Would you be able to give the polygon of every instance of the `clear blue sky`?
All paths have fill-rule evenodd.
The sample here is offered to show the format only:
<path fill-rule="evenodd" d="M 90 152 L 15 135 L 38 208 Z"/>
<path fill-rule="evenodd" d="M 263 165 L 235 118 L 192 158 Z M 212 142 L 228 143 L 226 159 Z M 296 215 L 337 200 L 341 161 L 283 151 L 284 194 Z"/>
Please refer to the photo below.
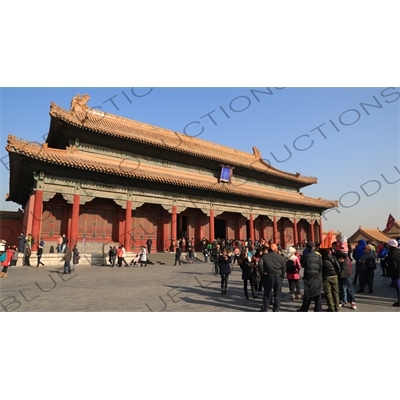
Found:
<path fill-rule="evenodd" d="M 324 230 L 332 228 L 340 230 L 349 236 L 360 226 L 383 229 L 389 212 L 400 220 L 399 183 L 387 183 L 400 180 L 399 147 L 400 88 L 278 88 L 273 87 L 235 88 L 122 88 L 6 88 L 1 90 L 1 132 L 2 144 L 1 157 L 7 156 L 5 148 L 8 133 L 32 141 L 41 142 L 49 127 L 49 105 L 53 101 L 68 110 L 73 95 L 88 93 L 91 97 L 88 105 L 101 107 L 104 111 L 190 135 L 252 153 L 252 146 L 257 146 L 263 158 L 279 169 L 318 177 L 318 184 L 304 189 L 304 194 L 309 196 L 340 200 L 339 212 L 333 211 L 326 214 L 323 222 Z M 2 163 L 7 163 L 7 158 L 2 158 L 1 167 L 6 178 L 2 186 L 0 210 L 16 210 L 18 205 L 4 201 L 8 186 L 8 171 Z M 371 104 L 377 107 L 368 106 L 361 103 Z"/>

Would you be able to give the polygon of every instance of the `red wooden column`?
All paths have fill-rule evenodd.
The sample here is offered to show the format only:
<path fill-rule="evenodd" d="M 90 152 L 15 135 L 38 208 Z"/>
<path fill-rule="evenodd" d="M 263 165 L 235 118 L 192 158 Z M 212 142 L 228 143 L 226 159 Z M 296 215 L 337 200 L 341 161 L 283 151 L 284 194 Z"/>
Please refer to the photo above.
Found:
<path fill-rule="evenodd" d="M 177 207 L 178 206 L 174 205 L 172 206 L 172 210 L 171 229 L 171 237 L 177 241 L 177 236 L 176 238 L 177 230 Z"/>
<path fill-rule="evenodd" d="M 209 222 L 210 236 L 209 240 L 212 241 L 214 240 L 214 210 L 211 209 L 210 212 L 210 218 Z"/>
<path fill-rule="evenodd" d="M 322 220 L 320 220 L 319 223 L 319 235 L 320 237 L 319 242 L 322 243 L 323 239 L 323 233 L 322 224 Z"/>
<path fill-rule="evenodd" d="M 252 213 L 250 213 L 249 218 L 249 226 L 250 234 L 250 238 L 254 244 L 255 239 L 254 236 L 254 222 Z"/>
<path fill-rule="evenodd" d="M 34 240 L 34 244 L 32 247 L 32 251 L 37 249 L 38 244 L 40 240 L 40 231 L 42 218 L 43 194 L 43 190 L 38 190 L 38 188 L 35 192 L 35 200 L 33 212 L 32 232 L 32 236 Z"/>
<path fill-rule="evenodd" d="M 313 243 L 315 239 L 314 228 L 314 220 L 312 220 L 310 224 L 311 236 L 311 240 Z"/>
<path fill-rule="evenodd" d="M 295 217 L 293 221 L 294 227 L 293 226 L 294 236 L 294 245 L 296 246 L 298 242 L 298 238 L 297 225 L 297 221 Z"/>
<path fill-rule="evenodd" d="M 72 249 L 74 247 L 73 246 L 77 244 L 78 228 L 78 223 L 80 204 L 80 195 L 78 194 L 74 194 L 73 198 L 72 211 L 70 231 L 70 245 Z"/>
<path fill-rule="evenodd" d="M 126 204 L 125 221 L 124 243 L 124 246 L 127 252 L 131 250 L 131 240 L 132 220 L 132 200 L 127 200 Z"/>
<path fill-rule="evenodd" d="M 276 216 L 273 216 L 273 242 L 276 243 L 277 241 L 278 229 L 277 225 L 277 221 Z"/>

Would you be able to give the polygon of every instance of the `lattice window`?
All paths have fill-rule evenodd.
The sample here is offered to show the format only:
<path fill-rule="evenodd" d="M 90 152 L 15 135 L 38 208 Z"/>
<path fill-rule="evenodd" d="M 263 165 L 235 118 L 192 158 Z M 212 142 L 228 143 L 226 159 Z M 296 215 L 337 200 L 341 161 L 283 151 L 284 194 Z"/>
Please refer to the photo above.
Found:
<path fill-rule="evenodd" d="M 112 210 L 106 210 L 86 208 L 82 207 L 78 219 L 78 237 L 95 238 L 112 238 L 113 228 L 114 214 Z"/>
<path fill-rule="evenodd" d="M 63 226 L 64 213 L 64 209 L 62 206 L 58 206 L 44 205 L 43 210 L 41 225 L 41 236 L 52 237 L 56 237 L 61 234 L 66 232 L 62 232 Z"/>
<path fill-rule="evenodd" d="M 150 235 L 153 239 L 153 243 L 156 238 L 157 238 L 158 234 L 157 214 L 148 214 L 137 212 L 139 213 L 134 213 L 133 222 L 133 236 L 135 244 L 140 243 L 143 241 L 145 242 Z M 160 229 L 164 229 L 161 226 Z"/>

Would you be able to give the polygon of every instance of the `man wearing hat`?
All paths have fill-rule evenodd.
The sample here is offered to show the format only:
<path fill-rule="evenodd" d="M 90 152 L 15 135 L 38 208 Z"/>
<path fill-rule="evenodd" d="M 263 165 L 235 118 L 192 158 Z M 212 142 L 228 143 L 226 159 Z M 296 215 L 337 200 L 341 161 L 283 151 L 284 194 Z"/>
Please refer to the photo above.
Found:
<path fill-rule="evenodd" d="M 301 265 L 304 269 L 303 281 L 304 285 L 303 303 L 301 307 L 298 311 L 307 312 L 312 301 L 315 301 L 314 312 L 322 311 L 322 301 L 321 297 L 322 285 L 322 259 L 320 255 L 315 252 L 315 244 L 312 242 L 306 242 L 307 253 L 303 254 L 300 261 Z"/>
<path fill-rule="evenodd" d="M 392 286 L 396 288 L 398 300 L 397 302 L 393 303 L 393 306 L 400 307 L 400 251 L 399 246 L 397 241 L 391 238 L 388 242 L 389 247 L 389 251 L 387 256 L 385 260 L 387 267 L 387 275 L 392 278 Z"/>

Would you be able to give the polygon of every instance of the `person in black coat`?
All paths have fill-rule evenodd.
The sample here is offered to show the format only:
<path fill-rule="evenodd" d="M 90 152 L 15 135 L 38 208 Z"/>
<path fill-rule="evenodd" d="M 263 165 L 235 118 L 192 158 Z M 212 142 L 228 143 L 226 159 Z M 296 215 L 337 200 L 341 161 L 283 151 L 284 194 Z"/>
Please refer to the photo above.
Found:
<path fill-rule="evenodd" d="M 218 259 L 219 272 L 221 277 L 221 293 L 222 295 L 227 294 L 228 277 L 231 272 L 231 267 L 232 259 L 228 254 L 228 253 L 227 249 L 224 249 Z"/>
<path fill-rule="evenodd" d="M 388 254 L 385 260 L 387 267 L 386 271 L 388 276 L 392 278 L 392 284 L 396 289 L 398 298 L 397 302 L 393 303 L 393 306 L 400 307 L 400 249 L 398 248 L 398 244 L 395 239 L 388 240 L 388 245 L 390 246 Z"/>
<path fill-rule="evenodd" d="M 249 300 L 247 284 L 249 280 L 250 284 L 250 285 L 252 293 L 253 299 L 256 299 L 254 288 L 253 273 L 253 267 L 250 263 L 248 259 L 248 256 L 246 252 L 241 252 L 238 262 L 242 271 L 242 279 L 244 284 L 244 288 L 245 298 Z"/>
<path fill-rule="evenodd" d="M 24 253 L 25 251 L 25 245 L 26 241 L 25 236 L 22 232 L 20 236 L 18 236 L 18 252 L 20 253 Z"/>
<path fill-rule="evenodd" d="M 322 311 L 322 301 L 321 297 L 322 287 L 322 257 L 314 251 L 315 247 L 314 242 L 307 242 L 306 247 L 308 251 L 301 256 L 301 264 L 304 269 L 303 281 L 304 285 L 304 293 L 302 307 L 297 311 L 307 312 L 312 301 L 315 302 L 314 312 Z"/>
<path fill-rule="evenodd" d="M 271 251 L 266 254 L 263 254 L 259 262 L 260 269 L 262 276 L 265 276 L 263 303 L 261 310 L 263 312 L 267 312 L 272 296 L 272 289 L 274 301 L 273 306 L 273 312 L 278 312 L 280 309 L 280 305 L 283 281 L 286 271 L 286 264 L 283 256 L 278 254 L 278 247 L 274 242 L 270 246 Z"/>

